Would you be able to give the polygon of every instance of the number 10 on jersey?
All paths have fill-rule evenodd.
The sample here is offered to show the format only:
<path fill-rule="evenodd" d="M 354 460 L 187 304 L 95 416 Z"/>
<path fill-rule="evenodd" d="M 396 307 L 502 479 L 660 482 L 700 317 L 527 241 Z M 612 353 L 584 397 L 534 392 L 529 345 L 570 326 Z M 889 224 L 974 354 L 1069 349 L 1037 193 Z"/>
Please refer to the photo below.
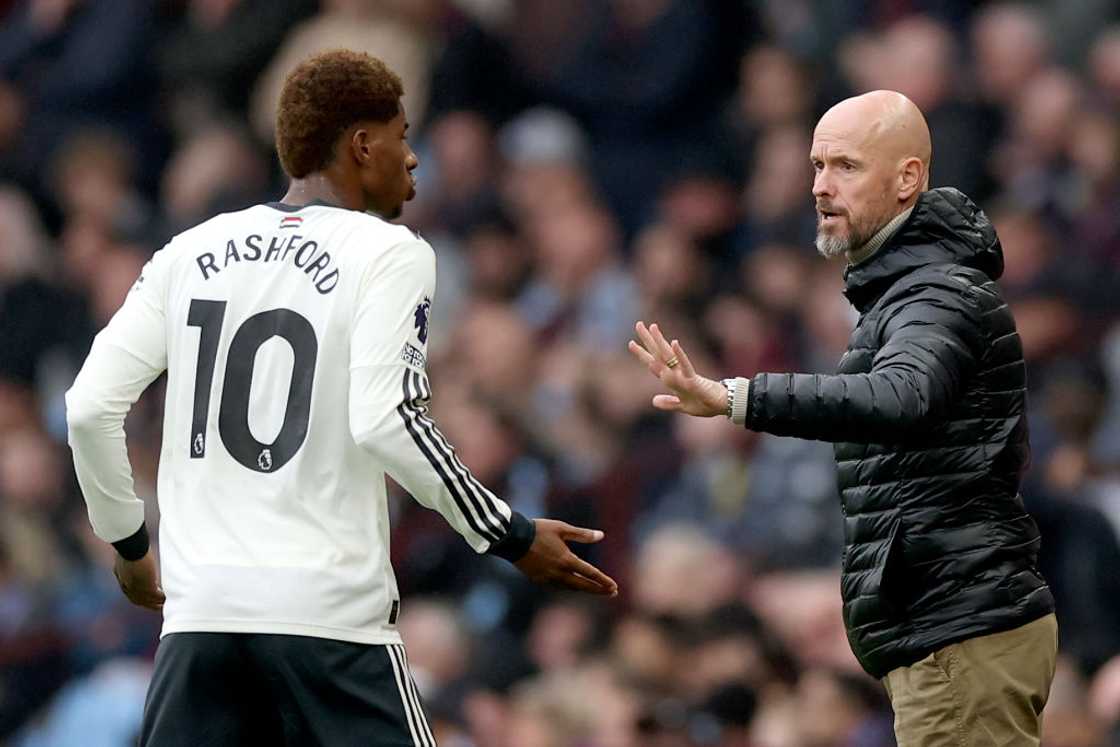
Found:
<path fill-rule="evenodd" d="M 228 349 L 218 414 L 218 432 L 227 451 L 239 463 L 253 471 L 266 473 L 278 470 L 294 457 L 304 442 L 308 431 L 314 373 L 318 344 L 314 329 L 307 319 L 291 309 L 279 308 L 257 313 L 245 320 L 236 331 Z M 249 426 L 250 389 L 258 350 L 267 341 L 277 336 L 285 340 L 292 348 L 294 359 L 282 425 L 273 443 L 263 444 L 253 436 Z M 189 450 L 191 459 L 200 459 L 206 456 L 209 409 L 219 343 L 227 305 L 226 301 L 192 299 L 186 324 L 200 328 Z"/>

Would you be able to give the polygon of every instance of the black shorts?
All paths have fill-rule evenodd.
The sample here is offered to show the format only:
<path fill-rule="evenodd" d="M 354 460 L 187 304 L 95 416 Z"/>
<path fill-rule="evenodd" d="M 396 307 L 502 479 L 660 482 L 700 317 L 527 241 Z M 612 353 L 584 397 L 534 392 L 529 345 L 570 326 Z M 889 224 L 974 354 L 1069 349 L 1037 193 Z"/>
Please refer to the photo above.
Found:
<path fill-rule="evenodd" d="M 296 635 L 224 633 L 178 633 L 165 636 L 159 646 L 145 707 L 140 745 L 154 747 L 243 747 L 249 745 L 288 747 L 322 746 L 435 747 L 436 742 L 421 707 L 418 692 L 409 672 L 402 645 L 369 645 Z"/>

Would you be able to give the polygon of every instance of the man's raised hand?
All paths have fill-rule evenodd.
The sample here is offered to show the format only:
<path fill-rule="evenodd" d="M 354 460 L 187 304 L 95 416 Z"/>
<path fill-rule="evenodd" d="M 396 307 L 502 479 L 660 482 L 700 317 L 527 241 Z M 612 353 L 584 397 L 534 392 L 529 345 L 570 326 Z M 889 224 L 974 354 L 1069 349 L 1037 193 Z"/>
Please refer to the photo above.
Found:
<path fill-rule="evenodd" d="M 709 417 L 725 414 L 727 410 L 728 396 L 727 390 L 721 382 L 698 375 L 679 341 L 673 340 L 671 344 L 664 336 L 656 322 L 647 327 L 641 320 L 634 327 L 641 342 L 630 341 L 628 346 L 631 353 L 649 369 L 672 393 L 655 395 L 651 403 L 658 409 L 683 413 L 696 416 Z"/>

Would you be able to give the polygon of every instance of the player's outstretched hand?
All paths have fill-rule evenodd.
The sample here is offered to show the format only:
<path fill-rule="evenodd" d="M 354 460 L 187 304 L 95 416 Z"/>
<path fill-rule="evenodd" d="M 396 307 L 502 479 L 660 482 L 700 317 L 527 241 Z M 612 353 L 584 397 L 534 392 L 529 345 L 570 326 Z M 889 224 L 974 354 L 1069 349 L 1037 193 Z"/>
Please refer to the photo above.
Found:
<path fill-rule="evenodd" d="M 165 600 L 164 593 L 159 585 L 157 565 L 153 554 L 151 550 L 137 561 L 129 561 L 117 555 L 113 571 L 123 593 L 134 604 L 156 611 L 161 611 Z"/>
<path fill-rule="evenodd" d="M 641 343 L 630 341 L 628 346 L 631 353 L 649 369 L 672 393 L 655 395 L 651 403 L 658 409 L 679 412 L 695 416 L 710 417 L 726 414 L 728 399 L 727 390 L 721 382 L 706 378 L 696 373 L 687 355 L 678 340 L 667 341 L 656 322 L 647 328 L 643 321 L 637 321 L 635 328 Z"/>
<path fill-rule="evenodd" d="M 528 552 L 514 565 L 534 583 L 612 597 L 617 595 L 618 587 L 616 582 L 594 566 L 576 556 L 568 547 L 567 542 L 594 543 L 600 541 L 604 535 L 602 531 L 575 527 L 561 521 L 546 519 L 535 519 L 536 536 Z"/>

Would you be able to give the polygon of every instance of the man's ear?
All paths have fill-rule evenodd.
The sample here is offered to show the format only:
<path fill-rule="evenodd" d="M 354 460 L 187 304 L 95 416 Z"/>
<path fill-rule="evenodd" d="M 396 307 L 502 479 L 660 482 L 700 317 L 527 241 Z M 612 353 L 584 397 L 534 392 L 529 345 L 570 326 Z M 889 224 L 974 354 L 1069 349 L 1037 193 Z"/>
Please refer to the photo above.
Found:
<path fill-rule="evenodd" d="M 372 136 L 369 130 L 361 127 L 358 127 L 353 130 L 349 139 L 349 146 L 350 154 L 359 165 L 365 164 L 369 159 L 371 155 L 372 145 Z"/>
<path fill-rule="evenodd" d="M 916 193 L 923 189 L 928 177 L 923 161 L 916 157 L 911 157 L 904 160 L 901 165 L 898 178 L 899 191 L 898 196 L 901 202 L 907 201 Z"/>

